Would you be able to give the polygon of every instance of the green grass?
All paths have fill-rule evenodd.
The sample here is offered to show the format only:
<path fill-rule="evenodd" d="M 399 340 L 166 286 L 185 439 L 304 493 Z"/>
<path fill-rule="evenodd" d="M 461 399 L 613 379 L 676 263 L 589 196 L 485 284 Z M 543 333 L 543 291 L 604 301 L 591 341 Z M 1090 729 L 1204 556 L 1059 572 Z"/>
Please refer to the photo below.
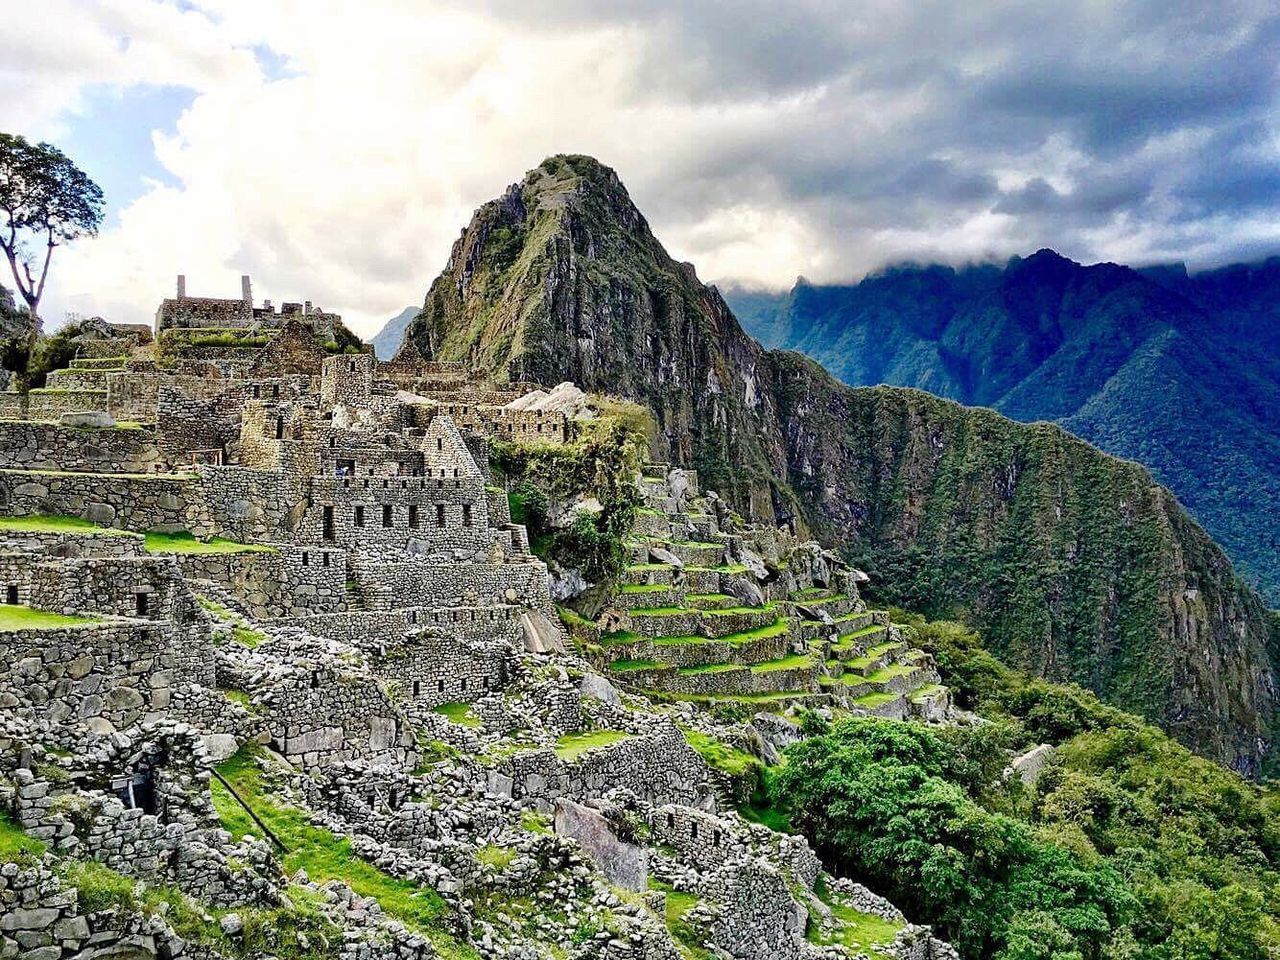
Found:
<path fill-rule="evenodd" d="M 716 603 L 727 600 L 735 599 L 728 595 L 720 593 L 706 593 L 704 594 L 687 594 L 686 597 L 687 602 Z"/>
<path fill-rule="evenodd" d="M 516 857 L 516 851 L 512 848 L 493 844 L 489 844 L 477 850 L 476 857 L 481 863 L 489 866 L 500 872 L 506 869 Z"/>
<path fill-rule="evenodd" d="M 248 649 L 257 649 L 266 638 L 266 635 L 261 631 L 237 624 L 233 628 L 232 632 L 234 641 Z"/>
<path fill-rule="evenodd" d="M 597 730 L 566 734 L 558 739 L 555 754 L 563 761 L 572 762 L 588 751 L 616 743 L 631 737 L 629 733 L 612 730 Z"/>
<path fill-rule="evenodd" d="M 653 607 L 631 611 L 630 615 L 634 618 L 639 617 L 654 617 L 671 616 L 695 613 L 698 611 L 693 611 L 687 608 L 677 607 Z"/>
<path fill-rule="evenodd" d="M 629 564 L 625 569 L 628 571 L 653 572 L 672 569 L 668 564 L 655 563 Z"/>
<path fill-rule="evenodd" d="M 763 639 L 786 634 L 790 628 L 788 621 L 781 619 L 772 624 L 746 631 L 729 634 L 716 638 L 711 638 L 695 635 L 675 637 L 660 637 L 651 639 L 654 644 L 677 645 L 688 645 L 714 643 L 725 643 L 733 645 L 740 645 Z"/>
<path fill-rule="evenodd" d="M 224 694 L 227 699 L 242 706 L 251 711 L 256 710 L 249 695 L 243 691 L 235 690 L 224 690 Z"/>
<path fill-rule="evenodd" d="M 524 830 L 536 834 L 549 835 L 554 833 L 548 816 L 531 810 L 527 810 L 521 813 L 521 825 Z"/>
<path fill-rule="evenodd" d="M 686 915 L 699 903 L 698 898 L 693 894 L 677 891 L 668 884 L 657 880 L 650 880 L 650 889 L 662 890 L 666 893 L 665 906 L 665 923 L 681 955 L 684 960 L 713 960 L 713 956 L 707 948 L 699 935 L 685 919 Z"/>
<path fill-rule="evenodd" d="M 449 702 L 434 707 L 431 711 L 445 717 L 453 723 L 467 727 L 478 727 L 482 725 L 482 721 L 472 711 L 469 703 L 461 702 Z"/>
<path fill-rule="evenodd" d="M 66 515 L 35 515 L 22 517 L 9 516 L 0 518 L 0 531 L 32 533 L 44 533 L 93 534 L 114 536 L 127 535 L 126 531 L 113 528 L 100 526 L 82 518 Z"/>
<path fill-rule="evenodd" d="M 658 661 L 642 659 L 638 660 L 626 659 L 619 659 L 609 664 L 609 669 L 614 672 L 631 672 L 659 668 L 666 665 Z"/>
<path fill-rule="evenodd" d="M 148 552 L 167 554 L 227 554 L 252 552 L 275 553 L 277 548 L 258 544 L 245 544 L 219 538 L 212 538 L 206 541 L 198 539 L 188 532 L 166 533 L 152 531 L 145 534 L 145 548 Z"/>
<path fill-rule="evenodd" d="M 30 608 L 25 606 L 4 604 L 0 606 L 0 632 L 12 632 L 22 630 L 49 630 L 83 626 L 99 622 L 98 618 L 82 616 L 66 616 L 59 614 Z"/>
<path fill-rule="evenodd" d="M 283 865 L 288 874 L 304 868 L 312 882 L 321 883 L 338 878 L 348 884 L 359 896 L 375 898 L 387 914 L 428 937 L 443 955 L 450 958 L 475 958 L 473 950 L 458 943 L 447 932 L 443 923 L 448 907 L 437 892 L 391 875 L 355 855 L 351 842 L 311 823 L 309 816 L 302 810 L 284 803 L 265 784 L 252 752 L 243 749 L 218 767 L 219 772 L 234 786 L 235 790 L 284 844 Z M 257 825 L 216 778 L 210 784 L 214 805 L 225 829 L 238 839 L 248 833 L 261 835 Z"/>
<path fill-rule="evenodd" d="M 831 910 L 834 917 L 840 921 L 840 928 L 829 937 L 824 937 L 815 923 L 811 924 L 807 936 L 812 943 L 819 945 L 841 944 L 856 953 L 861 952 L 873 960 L 888 960 L 887 954 L 873 949 L 873 945 L 886 945 L 892 942 L 903 924 L 859 911 L 830 899 L 820 887 L 819 894 Z"/>
<path fill-rule="evenodd" d="M 715 737 L 697 730 L 681 728 L 687 742 L 712 767 L 734 777 L 753 775 L 761 766 L 760 760 L 750 754 L 732 747 Z"/>
<path fill-rule="evenodd" d="M 741 606 L 701 611 L 705 616 L 725 616 L 745 614 L 753 614 L 770 611 L 774 610 L 774 603 L 768 602 L 759 607 L 749 607 Z"/>
<path fill-rule="evenodd" d="M 913 673 L 917 668 L 908 665 L 900 664 L 890 664 L 865 677 L 865 681 L 873 683 L 885 683 L 897 677 Z"/>
<path fill-rule="evenodd" d="M 661 593 L 672 589 L 671 585 L 659 584 L 624 584 L 621 589 L 621 593 L 626 594 L 638 594 Z"/>
<path fill-rule="evenodd" d="M 766 673 L 794 669 L 808 668 L 814 666 L 814 659 L 809 654 L 797 654 L 775 660 L 755 664 L 750 668 L 753 673 Z"/>
<path fill-rule="evenodd" d="M 28 862 L 38 857 L 45 852 L 48 846 L 41 841 L 26 835 L 5 811 L 0 811 L 0 863 L 19 862 Z"/>

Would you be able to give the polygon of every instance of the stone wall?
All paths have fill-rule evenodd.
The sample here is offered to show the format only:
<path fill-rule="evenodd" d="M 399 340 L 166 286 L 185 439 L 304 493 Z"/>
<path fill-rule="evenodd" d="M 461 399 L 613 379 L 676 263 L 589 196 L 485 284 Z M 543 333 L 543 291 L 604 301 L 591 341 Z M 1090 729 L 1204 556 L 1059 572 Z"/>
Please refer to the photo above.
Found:
<path fill-rule="evenodd" d="M 92 730 L 105 733 L 132 725 L 149 712 L 167 709 L 174 683 L 187 680 L 213 685 L 213 659 L 208 647 L 197 642 L 175 646 L 162 630 L 143 621 L 109 622 L 57 629 L 23 630 L 0 633 L 0 709 L 11 710 L 56 724 L 77 718 Z"/>
<path fill-rule="evenodd" d="M 201 536 L 211 535 L 212 531 L 202 508 L 202 501 L 194 475 L 121 475 L 57 473 L 21 470 L 0 470 L 0 512 L 17 516 L 60 514 L 81 517 L 96 523 L 131 530 L 188 531 Z"/>
<path fill-rule="evenodd" d="M 511 671 L 512 647 L 500 641 L 466 641 L 428 629 L 418 629 L 407 634 L 402 642 L 373 658 L 373 669 L 384 678 L 395 683 L 396 699 L 410 709 L 430 709 L 449 702 L 469 702 L 502 689 L 507 683 Z"/>
<path fill-rule="evenodd" d="M 32 421 L 0 421 L 0 468 L 111 473 L 146 473 L 170 468 L 158 449 L 155 434 L 148 430 L 111 428 L 103 429 L 74 428 Z"/>
<path fill-rule="evenodd" d="M 179 554 L 175 556 L 185 578 L 214 581 L 237 597 L 254 618 L 305 617 L 338 613 L 347 609 L 345 552 L 340 550 L 280 545 L 272 550 L 215 554 Z"/>
<path fill-rule="evenodd" d="M 308 767 L 331 764 L 359 758 L 383 761 L 411 769 L 416 763 L 416 748 L 412 729 L 372 676 L 360 674 L 338 674 L 325 667 L 316 666 L 281 679 L 259 698 L 275 748 L 286 757 Z"/>
<path fill-rule="evenodd" d="M 601 796 L 618 785 L 624 785 L 639 798 L 654 803 L 671 803 L 712 808 L 716 802 L 715 790 L 705 764 L 674 726 L 666 726 L 651 734 L 635 736 L 587 751 L 571 762 L 562 761 L 552 749 L 530 750 L 510 757 L 488 773 L 489 790 L 518 799 L 549 801 L 562 797 L 583 800 Z"/>
<path fill-rule="evenodd" d="M 63 414 L 106 410 L 108 405 L 108 392 L 104 389 L 88 389 L 70 390 L 50 388 L 39 388 L 29 391 L 27 398 L 27 419 L 51 422 L 58 422 Z"/>

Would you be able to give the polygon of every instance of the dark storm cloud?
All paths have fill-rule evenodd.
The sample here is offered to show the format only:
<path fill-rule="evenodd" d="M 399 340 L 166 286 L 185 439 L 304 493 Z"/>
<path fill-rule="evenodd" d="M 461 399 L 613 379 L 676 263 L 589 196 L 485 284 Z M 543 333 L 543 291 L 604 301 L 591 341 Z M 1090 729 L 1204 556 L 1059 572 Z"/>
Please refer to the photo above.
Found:
<path fill-rule="evenodd" d="M 916 254 L 910 249 L 875 250 L 878 235 L 930 235 L 986 213 L 1009 219 L 995 240 L 983 236 L 954 256 L 1006 255 L 1049 244 L 1086 258 L 1188 255 L 1206 264 L 1257 248 L 1259 224 L 1280 215 L 1280 7 L 1273 0 L 1228 2 L 870 3 L 665 0 L 623 2 L 482 0 L 481 8 L 532 31 L 614 31 L 634 67 L 627 80 L 635 102 L 728 113 L 749 106 L 757 119 L 726 125 L 671 157 L 660 186 L 644 185 L 654 221 L 689 226 L 734 203 L 785 210 L 800 217 L 855 273 L 880 259 Z M 921 256 L 948 255 L 927 245 Z"/>

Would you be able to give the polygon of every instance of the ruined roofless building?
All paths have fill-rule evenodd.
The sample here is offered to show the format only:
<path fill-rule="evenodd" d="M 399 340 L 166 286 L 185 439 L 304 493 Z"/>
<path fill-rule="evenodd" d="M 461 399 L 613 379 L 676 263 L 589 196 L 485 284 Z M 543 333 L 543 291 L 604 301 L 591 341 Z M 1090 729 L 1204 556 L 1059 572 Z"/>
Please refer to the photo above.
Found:
<path fill-rule="evenodd" d="M 187 296 L 185 275 L 177 275 L 176 297 L 164 299 L 157 310 L 155 328 L 157 337 L 164 330 L 176 328 L 216 330 L 279 329 L 291 319 L 299 319 L 311 328 L 315 335 L 326 341 L 333 339 L 337 325 L 342 321 L 340 315 L 328 313 L 313 306 L 312 301 L 283 303 L 278 312 L 268 300 L 260 307 L 254 307 L 250 275 L 241 276 L 241 296 L 237 299 Z"/>

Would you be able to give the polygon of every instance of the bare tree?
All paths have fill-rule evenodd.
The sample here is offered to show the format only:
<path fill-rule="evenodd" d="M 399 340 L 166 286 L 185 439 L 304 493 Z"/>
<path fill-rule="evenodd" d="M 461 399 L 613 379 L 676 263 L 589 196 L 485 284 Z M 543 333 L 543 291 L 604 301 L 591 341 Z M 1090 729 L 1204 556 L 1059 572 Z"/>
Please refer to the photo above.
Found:
<path fill-rule="evenodd" d="M 103 216 L 103 195 L 100 187 L 57 148 L 47 143 L 32 144 L 20 135 L 0 133 L 0 212 L 8 221 L 0 224 L 0 247 L 8 259 L 17 287 L 31 314 L 34 332 L 39 330 L 38 306 L 45 288 L 54 247 L 79 237 L 96 235 Z"/>

